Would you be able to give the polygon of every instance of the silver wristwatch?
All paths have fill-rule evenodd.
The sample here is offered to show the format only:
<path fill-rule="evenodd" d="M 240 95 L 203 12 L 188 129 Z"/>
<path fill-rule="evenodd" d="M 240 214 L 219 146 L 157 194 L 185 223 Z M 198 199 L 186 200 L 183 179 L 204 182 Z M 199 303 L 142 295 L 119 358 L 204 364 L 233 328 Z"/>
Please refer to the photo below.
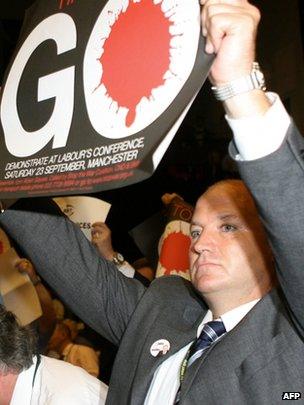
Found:
<path fill-rule="evenodd" d="M 212 86 L 212 90 L 214 94 L 216 99 L 220 101 L 224 101 L 239 94 L 247 92 L 255 89 L 259 89 L 265 91 L 266 89 L 264 76 L 260 69 L 258 62 L 254 62 L 251 73 L 249 75 L 243 76 L 238 79 L 232 81 L 222 86 Z"/>
<path fill-rule="evenodd" d="M 117 252 L 115 252 L 112 259 L 113 263 L 117 266 L 121 266 L 124 262 L 125 260 L 122 254 Z"/>

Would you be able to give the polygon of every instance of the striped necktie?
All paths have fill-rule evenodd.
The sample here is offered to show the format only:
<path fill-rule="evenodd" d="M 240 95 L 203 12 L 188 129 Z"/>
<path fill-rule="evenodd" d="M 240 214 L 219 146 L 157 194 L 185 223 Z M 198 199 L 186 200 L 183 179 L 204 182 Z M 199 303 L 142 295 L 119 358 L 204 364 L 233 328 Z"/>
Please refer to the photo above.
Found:
<path fill-rule="evenodd" d="M 179 404 L 180 397 L 180 393 L 181 385 L 184 379 L 185 374 L 188 368 L 213 344 L 219 337 L 223 335 L 226 331 L 225 327 L 222 321 L 210 321 L 204 325 L 202 330 L 198 338 L 193 342 L 188 351 L 185 357 L 181 366 L 180 375 L 180 386 L 176 396 L 174 404 L 176 405 Z"/>
<path fill-rule="evenodd" d="M 187 368 L 207 350 L 211 345 L 213 343 L 222 335 L 226 332 L 225 326 L 222 321 L 210 321 L 204 325 L 199 337 L 192 344 L 188 353 Z"/>

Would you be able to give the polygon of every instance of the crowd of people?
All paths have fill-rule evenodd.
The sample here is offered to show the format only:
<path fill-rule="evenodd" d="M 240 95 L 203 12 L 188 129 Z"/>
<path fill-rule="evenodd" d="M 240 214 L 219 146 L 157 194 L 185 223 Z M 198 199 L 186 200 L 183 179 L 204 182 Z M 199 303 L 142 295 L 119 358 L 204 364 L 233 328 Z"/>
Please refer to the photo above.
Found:
<path fill-rule="evenodd" d="M 222 102 L 234 136 L 229 151 L 238 166 L 242 180 L 223 180 L 208 188 L 197 201 L 190 223 L 189 269 L 191 281 L 179 276 L 159 277 L 152 281 L 155 272 L 146 265 L 137 270 L 113 249 L 110 230 L 104 222 L 93 225 L 91 244 L 81 231 L 65 217 L 50 199 L 42 198 L 19 200 L 0 215 L 0 225 L 28 259 L 33 269 L 27 273 L 38 289 L 44 282 L 79 319 L 118 348 L 108 388 L 92 375 L 99 376 L 96 368 L 75 362 L 93 375 L 67 363 L 74 347 L 78 345 L 67 323 L 53 319 L 52 310 L 48 311 L 49 328 L 53 330 L 48 345 L 63 361 L 38 354 L 32 329 L 20 326 L 12 313 L 0 306 L 0 404 L 106 403 L 115 405 L 240 404 L 270 405 L 280 403 L 286 392 L 304 393 L 304 335 L 302 255 L 303 226 L 304 168 L 303 155 L 304 141 L 285 109 L 278 95 L 265 92 L 263 76 L 255 59 L 256 37 L 260 14 L 257 8 L 245 0 L 202 0 L 202 33 L 206 40 L 205 53 L 216 54 L 209 75 L 215 97 Z M 99 355 L 88 345 L 84 345 L 87 358 Z M 30 265 L 18 262 L 22 272 Z M 137 272 L 148 281 L 136 280 Z"/>

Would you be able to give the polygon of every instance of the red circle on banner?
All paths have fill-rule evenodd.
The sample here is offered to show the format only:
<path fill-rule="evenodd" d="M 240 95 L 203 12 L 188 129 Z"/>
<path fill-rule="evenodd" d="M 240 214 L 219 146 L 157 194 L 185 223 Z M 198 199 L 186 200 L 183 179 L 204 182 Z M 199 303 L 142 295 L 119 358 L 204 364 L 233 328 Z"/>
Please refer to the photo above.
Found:
<path fill-rule="evenodd" d="M 173 232 L 166 237 L 163 242 L 162 246 L 159 260 L 162 266 L 165 268 L 164 275 L 170 275 L 173 270 L 177 272 L 187 272 L 189 268 L 189 250 L 191 241 L 189 236 L 184 234 L 181 232 Z"/>
<path fill-rule="evenodd" d="M 104 85 L 109 96 L 118 103 L 118 107 L 125 107 L 129 109 L 126 119 L 126 126 L 130 126 L 134 122 L 136 115 L 136 106 L 143 97 L 151 97 L 153 88 L 164 84 L 164 75 L 169 70 L 170 60 L 170 41 L 172 37 L 169 30 L 172 24 L 161 9 L 161 4 L 154 4 L 152 0 L 143 0 L 139 2 L 130 2 L 125 12 L 121 12 L 111 28 L 111 33 L 104 43 L 102 55 L 99 60 L 103 68 L 103 72 L 101 81 Z M 148 14 L 150 18 L 142 18 Z"/>
<path fill-rule="evenodd" d="M 129 0 L 108 0 L 97 19 L 90 36 L 85 52 L 83 68 L 83 77 L 85 96 L 85 100 L 90 121 L 96 132 L 110 139 L 124 138 L 135 134 L 143 130 L 157 119 L 170 105 L 182 89 L 193 70 L 197 53 L 200 35 L 200 9 L 198 0 Z"/>

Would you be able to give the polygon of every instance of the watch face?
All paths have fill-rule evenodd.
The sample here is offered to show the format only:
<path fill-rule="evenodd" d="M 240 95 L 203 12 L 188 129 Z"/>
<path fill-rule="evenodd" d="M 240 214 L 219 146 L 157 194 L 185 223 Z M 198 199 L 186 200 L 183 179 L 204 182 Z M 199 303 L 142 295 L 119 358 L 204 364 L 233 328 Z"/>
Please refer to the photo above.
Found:
<path fill-rule="evenodd" d="M 122 254 L 118 253 L 116 255 L 117 260 L 121 263 L 124 262 L 124 258 Z"/>

